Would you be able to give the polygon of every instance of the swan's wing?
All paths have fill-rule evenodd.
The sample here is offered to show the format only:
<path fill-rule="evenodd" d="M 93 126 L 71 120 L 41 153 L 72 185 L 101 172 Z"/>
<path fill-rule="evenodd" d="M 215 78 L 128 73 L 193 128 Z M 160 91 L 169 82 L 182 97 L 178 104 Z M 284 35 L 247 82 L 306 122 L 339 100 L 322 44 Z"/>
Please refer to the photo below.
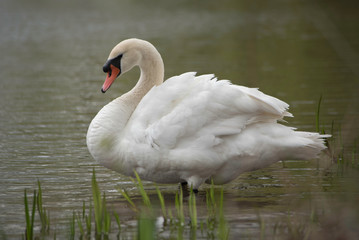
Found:
<path fill-rule="evenodd" d="M 127 137 L 131 138 L 135 143 L 144 143 L 161 150 L 182 149 L 188 148 L 205 150 L 221 143 L 223 137 L 240 133 L 247 125 L 259 122 L 275 122 L 281 119 L 285 116 L 292 116 L 287 111 L 288 105 L 278 99 L 264 94 L 256 89 L 233 85 L 229 81 L 223 80 L 218 81 L 213 75 L 207 75 L 195 76 L 195 73 L 189 72 L 169 79 L 161 85 L 151 89 L 141 101 L 132 115 L 127 125 Z"/>

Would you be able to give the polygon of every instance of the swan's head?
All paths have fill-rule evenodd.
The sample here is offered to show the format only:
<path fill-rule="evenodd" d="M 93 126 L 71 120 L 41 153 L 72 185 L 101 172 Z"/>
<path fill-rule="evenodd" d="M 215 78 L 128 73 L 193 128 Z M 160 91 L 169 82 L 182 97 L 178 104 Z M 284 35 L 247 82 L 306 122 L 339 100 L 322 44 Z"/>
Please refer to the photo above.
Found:
<path fill-rule="evenodd" d="M 130 70 L 135 66 L 141 65 L 142 58 L 150 53 L 156 52 L 158 55 L 158 53 L 154 46 L 148 42 L 143 40 L 137 39 L 128 39 L 121 42 L 113 48 L 110 54 L 108 59 L 104 65 L 103 70 L 107 75 L 106 79 L 101 90 L 104 94 L 108 90 L 114 81 L 119 75 L 124 73 Z"/>

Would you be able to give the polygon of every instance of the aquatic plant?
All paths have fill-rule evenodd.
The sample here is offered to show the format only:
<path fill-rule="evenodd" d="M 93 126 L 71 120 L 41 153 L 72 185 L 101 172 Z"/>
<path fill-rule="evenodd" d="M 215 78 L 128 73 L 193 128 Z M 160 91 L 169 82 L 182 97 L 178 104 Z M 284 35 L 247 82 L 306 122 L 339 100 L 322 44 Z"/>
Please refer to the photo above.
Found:
<path fill-rule="evenodd" d="M 135 171 L 134 171 L 136 178 L 137 182 L 136 184 L 141 195 L 143 200 L 143 204 L 149 209 L 152 209 L 151 203 L 149 198 L 144 188 L 141 180 L 137 172 Z"/>
<path fill-rule="evenodd" d="M 197 215 L 196 200 L 196 196 L 194 192 L 192 186 L 190 189 L 190 194 L 188 203 L 189 207 L 189 212 L 191 223 L 191 228 L 196 229 L 197 229 Z"/>
<path fill-rule="evenodd" d="M 316 132 L 318 132 L 319 134 L 320 130 L 320 110 L 322 99 L 322 95 L 320 95 L 316 112 Z"/>
<path fill-rule="evenodd" d="M 42 192 L 41 184 L 39 180 L 37 181 L 38 185 L 38 193 L 36 199 L 36 204 L 38 211 L 40 219 L 41 225 L 41 233 L 48 233 L 50 230 L 50 220 L 49 215 L 45 208 L 43 207 Z"/>
<path fill-rule="evenodd" d="M 26 226 L 25 235 L 25 239 L 30 240 L 34 239 L 33 238 L 34 223 L 36 207 L 36 199 L 37 195 L 36 194 L 36 190 L 34 190 L 33 199 L 33 201 L 31 215 L 30 214 L 29 206 L 26 189 L 25 189 L 24 193 L 24 197 L 25 215 Z"/>
<path fill-rule="evenodd" d="M 101 193 L 97 183 L 96 178 L 95 170 L 93 168 L 92 185 L 92 193 L 94 206 L 95 220 L 95 234 L 97 239 L 101 239 L 101 235 L 108 236 L 111 226 L 111 219 L 110 214 L 107 209 L 106 202 L 106 197 L 105 192 L 102 197 L 101 199 Z"/>
<path fill-rule="evenodd" d="M 163 195 L 159 189 L 157 185 L 156 187 L 156 190 L 160 203 L 162 214 L 162 215 L 164 219 L 164 224 L 168 223 L 167 222 L 167 213 L 164 199 Z"/>

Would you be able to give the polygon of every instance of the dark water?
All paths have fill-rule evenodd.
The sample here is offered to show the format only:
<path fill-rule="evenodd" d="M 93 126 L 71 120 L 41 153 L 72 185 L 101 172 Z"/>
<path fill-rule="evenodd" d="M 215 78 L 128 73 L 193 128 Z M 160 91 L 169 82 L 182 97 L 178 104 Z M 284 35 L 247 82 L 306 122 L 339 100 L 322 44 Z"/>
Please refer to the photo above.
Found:
<path fill-rule="evenodd" d="M 323 96 L 321 115 L 322 128 L 330 129 L 333 121 L 335 126 L 340 126 L 344 144 L 352 144 L 358 135 L 359 97 L 359 24 L 357 10 L 359 6 L 356 1 L 242 1 L 178 1 L 174 2 L 164 1 L 152 2 L 107 0 L 103 1 L 20 1 L 2 0 L 0 4 L 0 137 L 0 231 L 14 236 L 24 229 L 24 214 L 23 197 L 24 189 L 35 189 L 37 178 L 41 181 L 44 193 L 44 201 L 59 228 L 67 221 L 73 210 L 81 207 L 84 200 L 88 201 L 91 194 L 90 182 L 92 169 L 96 169 L 101 188 L 108 193 L 110 199 L 118 198 L 117 187 L 125 185 L 132 186 L 128 179 L 97 165 L 88 153 L 85 140 L 88 124 L 99 109 L 109 101 L 130 89 L 139 75 L 135 71 L 124 76 L 104 96 L 100 91 L 104 78 L 101 68 L 113 46 L 122 40 L 131 37 L 143 38 L 153 43 L 162 54 L 166 69 L 166 77 L 188 71 L 196 71 L 200 73 L 214 73 L 221 79 L 230 79 L 234 83 L 259 88 L 266 93 L 290 103 L 295 119 L 288 119 L 289 124 L 302 130 L 315 131 L 315 113 L 319 96 Z M 229 214 L 234 229 L 246 229 L 249 233 L 258 231 L 258 226 L 250 223 L 258 216 L 251 210 L 258 208 L 271 217 L 281 212 L 282 203 L 304 192 L 301 186 L 313 185 L 319 193 L 323 192 L 323 184 L 332 185 L 316 175 L 317 168 L 310 163 L 294 162 L 284 169 L 280 162 L 267 169 L 245 175 L 225 188 L 234 208 L 243 213 Z M 293 190 L 291 185 L 300 186 Z"/>

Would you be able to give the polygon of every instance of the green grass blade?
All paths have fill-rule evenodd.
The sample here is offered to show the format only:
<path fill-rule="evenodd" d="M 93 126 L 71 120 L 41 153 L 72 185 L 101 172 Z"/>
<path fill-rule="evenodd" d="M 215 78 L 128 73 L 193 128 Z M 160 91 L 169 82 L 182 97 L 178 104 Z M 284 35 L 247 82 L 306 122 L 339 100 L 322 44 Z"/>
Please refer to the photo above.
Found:
<path fill-rule="evenodd" d="M 86 227 L 88 237 L 89 236 L 91 235 L 92 227 L 92 204 L 90 200 L 89 212 L 88 215 L 85 215 Z"/>
<path fill-rule="evenodd" d="M 138 230 L 137 231 L 137 239 L 152 240 L 156 239 L 155 237 L 156 229 L 155 224 L 155 220 L 151 214 L 149 215 L 143 212 L 142 211 L 139 217 L 137 226 Z"/>
<path fill-rule="evenodd" d="M 114 213 L 113 213 L 117 224 L 118 230 L 118 234 L 117 235 L 119 239 L 121 232 L 121 224 L 119 216 L 115 211 Z"/>
<path fill-rule="evenodd" d="M 316 130 L 319 134 L 320 130 L 320 110 L 322 98 L 322 96 L 321 94 L 318 102 L 318 104 L 316 114 Z"/>
<path fill-rule="evenodd" d="M 32 233 L 31 226 L 29 210 L 27 194 L 27 192 L 25 188 L 24 194 L 24 198 L 25 212 L 26 228 L 26 234 L 25 238 L 28 239 L 32 239 L 32 236 L 31 231 Z"/>
<path fill-rule="evenodd" d="M 123 197 L 125 198 L 130 205 L 131 209 L 136 212 L 139 212 L 138 208 L 136 206 L 130 197 L 126 190 L 118 189 Z"/>
<path fill-rule="evenodd" d="M 210 218 L 215 218 L 216 214 L 216 202 L 215 197 L 214 184 L 212 179 L 211 184 L 210 189 L 206 191 L 206 199 L 207 209 Z"/>
<path fill-rule="evenodd" d="M 43 211 L 42 204 L 42 191 L 40 182 L 38 179 L 38 188 L 37 203 L 38 210 L 40 217 L 41 223 L 42 221 L 42 219 L 41 219 Z"/>
<path fill-rule="evenodd" d="M 102 220 L 103 222 L 102 213 L 103 215 L 101 196 L 100 192 L 96 179 L 95 171 L 93 168 L 92 185 L 92 189 L 94 206 L 95 218 L 95 229 L 97 234 L 101 234 L 102 232 Z"/>
<path fill-rule="evenodd" d="M 177 239 L 179 240 L 183 239 L 184 224 L 184 220 L 183 203 L 183 195 L 182 188 L 180 188 L 180 194 L 176 193 L 175 200 L 175 207 L 177 211 L 178 224 L 177 233 Z M 170 215 L 172 215 L 171 212 Z"/>
<path fill-rule="evenodd" d="M 48 214 L 46 213 L 46 209 L 43 208 L 42 190 L 40 181 L 39 180 L 37 181 L 38 185 L 38 192 L 36 202 L 41 224 L 41 231 L 42 233 L 49 232 L 50 228 L 50 222 Z"/>
<path fill-rule="evenodd" d="M 144 205 L 150 209 L 152 209 L 150 200 L 145 190 L 144 189 L 142 182 L 137 172 L 135 170 L 134 172 L 136 176 L 137 181 L 137 185 L 143 200 Z"/>
<path fill-rule="evenodd" d="M 162 214 L 164 218 L 164 221 L 166 224 L 167 218 L 165 203 L 164 198 L 161 192 L 157 186 L 156 185 L 156 189 L 158 197 L 160 202 Z"/>
<path fill-rule="evenodd" d="M 197 216 L 196 201 L 196 197 L 192 187 L 191 185 L 189 200 L 188 205 L 189 203 L 189 210 L 191 221 L 191 227 L 195 229 L 197 228 Z"/>
<path fill-rule="evenodd" d="M 34 221 L 35 217 L 36 205 L 36 190 L 34 190 L 33 201 L 32 210 L 30 224 L 30 229 L 29 227 L 30 234 L 30 238 L 27 239 L 32 239 L 33 237 Z"/>
<path fill-rule="evenodd" d="M 103 220 L 103 232 L 106 236 L 110 232 L 111 222 L 110 214 L 108 213 L 106 205 L 106 196 L 104 192 L 103 196 L 102 205 L 103 214 L 102 212 Z"/>
<path fill-rule="evenodd" d="M 223 191 L 223 187 L 222 186 L 220 194 L 219 209 L 219 215 L 218 238 L 222 240 L 227 240 L 229 237 L 229 228 L 225 219 L 223 207 L 223 195 L 224 195 Z"/>
<path fill-rule="evenodd" d="M 69 239 L 74 240 L 75 238 L 75 212 L 73 212 L 73 214 L 71 218 L 70 217 L 70 222 L 69 226 L 70 228 L 70 232 L 69 232 L 70 234 Z"/>
<path fill-rule="evenodd" d="M 178 219 L 179 219 L 180 226 L 184 226 L 184 217 L 183 200 L 183 191 L 181 187 L 180 190 L 180 194 L 176 193 L 175 205 L 176 205 Z"/>
<path fill-rule="evenodd" d="M 79 215 L 76 215 L 77 224 L 80 232 L 80 235 L 82 236 L 86 235 L 84 233 L 84 230 L 82 221 L 83 217 L 82 219 Z"/>
<path fill-rule="evenodd" d="M 86 211 L 85 201 L 83 201 L 82 214 L 82 219 L 86 218 L 85 217 L 85 209 Z"/>

